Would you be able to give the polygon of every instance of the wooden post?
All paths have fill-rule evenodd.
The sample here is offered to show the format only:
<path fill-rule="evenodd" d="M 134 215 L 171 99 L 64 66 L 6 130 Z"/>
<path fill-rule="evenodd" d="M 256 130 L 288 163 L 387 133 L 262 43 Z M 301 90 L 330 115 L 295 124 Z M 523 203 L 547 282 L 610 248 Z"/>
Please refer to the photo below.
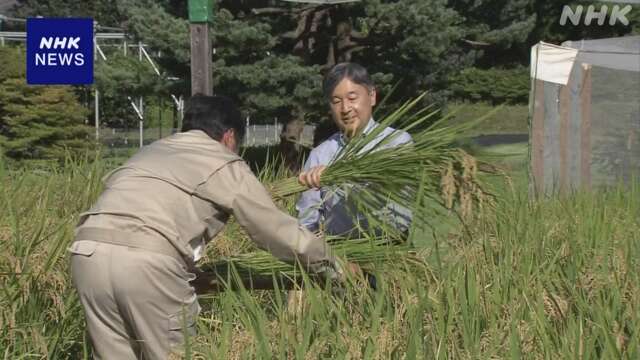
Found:
<path fill-rule="evenodd" d="M 274 142 L 277 143 L 278 141 L 279 136 L 278 129 L 278 121 L 277 117 L 275 117 L 274 122 Z"/>
<path fill-rule="evenodd" d="M 159 135 L 159 139 L 163 138 L 162 137 L 162 114 L 164 102 L 162 97 L 158 96 L 158 123 Z"/>
<path fill-rule="evenodd" d="M 95 118 L 95 134 L 96 142 L 99 141 L 99 125 L 100 121 L 99 112 L 99 91 L 96 86 L 94 89 L 94 94 Z"/>
<path fill-rule="evenodd" d="M 191 91 L 192 95 L 198 93 L 206 95 L 213 95 L 212 80 L 212 60 L 211 41 L 209 33 L 209 25 L 212 20 L 213 12 L 213 4 L 212 0 L 189 0 L 189 8 L 190 30 L 191 42 L 190 46 L 191 50 Z"/>
<path fill-rule="evenodd" d="M 544 89 L 544 82 L 535 78 L 534 83 L 535 88 L 534 95 L 533 114 L 531 128 L 532 133 L 531 146 L 532 146 L 531 153 L 532 172 L 536 195 L 540 196 L 544 194 L 544 163 L 543 159 L 544 151 L 544 122 L 545 118 Z"/>
<path fill-rule="evenodd" d="M 561 86 L 559 95 L 560 119 L 560 130 L 559 137 L 560 149 L 559 190 L 560 194 L 565 195 L 569 190 L 569 163 L 568 159 L 569 143 L 569 133 L 570 103 L 570 87 L 574 79 L 570 78 L 567 85 Z"/>
<path fill-rule="evenodd" d="M 94 87 L 94 114 L 95 132 L 95 136 L 96 144 L 99 140 L 99 124 L 100 120 L 99 119 L 99 91 L 96 84 Z M 96 23 L 94 20 L 93 27 L 93 46 L 94 60 L 97 52 L 97 41 L 95 36 L 96 28 Z"/>
<path fill-rule="evenodd" d="M 586 64 L 582 64 L 583 78 L 583 82 L 582 89 L 580 93 L 581 112 L 582 116 L 581 127 L 581 184 L 583 188 L 590 190 L 592 185 L 591 182 L 591 127 L 592 115 L 591 111 L 592 79 L 591 65 Z"/>
<path fill-rule="evenodd" d="M 141 96 L 139 99 L 139 111 L 141 115 L 140 114 L 139 125 L 139 146 L 141 149 L 144 145 L 144 116 L 143 99 Z"/>

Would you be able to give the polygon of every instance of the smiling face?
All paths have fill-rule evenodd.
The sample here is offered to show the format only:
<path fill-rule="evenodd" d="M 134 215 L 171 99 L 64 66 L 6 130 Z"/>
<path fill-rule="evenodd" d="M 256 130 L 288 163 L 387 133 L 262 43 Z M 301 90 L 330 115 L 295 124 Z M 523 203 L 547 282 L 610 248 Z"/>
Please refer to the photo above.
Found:
<path fill-rule="evenodd" d="M 373 107 L 376 103 L 376 94 L 375 89 L 370 89 L 365 86 L 357 84 L 348 78 L 344 78 L 338 84 L 333 91 L 331 96 L 330 103 L 331 110 L 335 123 L 343 134 L 350 139 L 363 131 L 371 117 Z"/>

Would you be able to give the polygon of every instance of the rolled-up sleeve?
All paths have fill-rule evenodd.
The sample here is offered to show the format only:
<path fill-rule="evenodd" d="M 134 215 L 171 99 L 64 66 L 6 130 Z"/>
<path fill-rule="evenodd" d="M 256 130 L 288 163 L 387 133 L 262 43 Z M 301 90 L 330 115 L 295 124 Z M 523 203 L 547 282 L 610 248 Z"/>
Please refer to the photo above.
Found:
<path fill-rule="evenodd" d="M 298 224 L 298 220 L 278 209 L 267 191 L 254 175 L 246 164 L 240 160 L 228 164 L 221 168 L 197 189 L 197 195 L 204 197 L 235 216 L 236 220 L 247 232 L 250 238 L 261 248 L 267 250 L 279 259 L 290 262 L 296 259 L 313 271 L 325 270 L 326 265 L 334 266 L 335 262 L 325 241 Z"/>
<path fill-rule="evenodd" d="M 296 209 L 298 213 L 298 220 L 300 224 L 304 226 L 309 230 L 314 232 L 318 230 L 321 218 L 321 212 L 322 202 L 321 191 L 317 189 L 309 189 L 302 193 L 296 205 Z M 304 165 L 303 170 L 307 171 L 319 165 L 327 165 L 320 163 L 319 158 L 316 152 L 312 151 Z"/>

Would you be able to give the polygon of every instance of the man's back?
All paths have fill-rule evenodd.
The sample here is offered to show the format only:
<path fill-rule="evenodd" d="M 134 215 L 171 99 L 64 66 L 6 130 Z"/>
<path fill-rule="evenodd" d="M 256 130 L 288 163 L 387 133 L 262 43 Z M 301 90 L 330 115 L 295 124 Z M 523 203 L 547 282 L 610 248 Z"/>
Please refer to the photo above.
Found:
<path fill-rule="evenodd" d="M 231 162 L 242 160 L 237 156 L 199 130 L 175 134 L 170 137 L 157 141 L 143 149 L 123 165 L 107 176 L 105 190 L 96 203 L 90 210 L 82 214 L 79 231 L 85 228 L 97 228 L 116 229 L 132 234 L 142 234 L 167 239 L 184 257 L 193 258 L 193 244 L 201 242 L 205 230 L 211 238 L 222 229 L 228 215 L 219 211 L 211 200 L 198 196 L 199 186 L 207 181 L 213 173 Z"/>
<path fill-rule="evenodd" d="M 297 220 L 279 210 L 264 187 L 237 154 L 239 143 L 243 135 L 242 116 L 229 98 L 197 95 L 190 99 L 186 108 L 182 132 L 149 145 L 106 178 L 106 188 L 93 207 L 81 216 L 75 239 L 70 249 L 72 277 L 85 312 L 88 328 L 96 359 L 166 359 L 172 348 L 181 347 L 185 332 L 194 336 L 199 306 L 192 281 L 197 277 L 192 262 L 197 260 L 207 240 L 211 239 L 220 231 L 231 214 L 259 248 L 268 250 L 279 259 L 292 262 L 297 260 L 311 270 L 337 276 L 335 260 L 325 242 L 299 226 Z"/>

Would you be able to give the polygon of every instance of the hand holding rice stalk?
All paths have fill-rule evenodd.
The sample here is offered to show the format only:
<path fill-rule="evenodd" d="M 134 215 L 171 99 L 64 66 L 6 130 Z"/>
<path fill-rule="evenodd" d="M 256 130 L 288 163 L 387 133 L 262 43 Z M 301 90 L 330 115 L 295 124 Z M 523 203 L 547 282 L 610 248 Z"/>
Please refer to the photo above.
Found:
<path fill-rule="evenodd" d="M 473 158 L 455 146 L 455 143 L 465 137 L 465 132 L 493 114 L 498 108 L 476 120 L 453 126 L 443 126 L 450 116 L 443 118 L 424 129 L 419 128 L 439 114 L 439 110 L 433 110 L 429 107 L 413 111 L 425 94 L 414 100 L 407 102 L 383 120 L 380 125 L 367 134 L 361 134 L 348 143 L 322 173 L 321 186 L 333 188 L 343 195 L 348 195 L 351 201 L 356 204 L 359 212 L 372 224 L 393 234 L 395 229 L 376 216 L 382 204 L 392 202 L 408 208 L 417 215 L 425 204 L 436 202 L 450 209 L 460 201 L 462 209 L 469 209 L 474 200 L 482 204 L 484 194 L 477 178 L 477 167 Z M 283 198 L 308 190 L 294 176 L 271 185 L 271 194 L 276 198 Z M 413 142 L 393 147 L 387 145 L 401 132 L 397 131 L 381 139 L 381 133 L 390 126 L 399 130 L 403 130 L 411 134 Z M 428 225 L 428 217 L 413 217 L 414 225 Z M 459 199 L 453 199 L 457 192 Z"/>
<path fill-rule="evenodd" d="M 366 218 L 369 226 L 363 233 L 364 239 L 327 238 L 335 255 L 362 266 L 382 261 L 399 261 L 409 260 L 415 263 L 415 258 L 411 254 L 411 245 L 405 241 L 390 242 L 389 238 L 399 239 L 403 237 L 394 225 L 379 216 L 381 207 L 389 203 L 395 203 L 409 209 L 414 215 L 409 235 L 410 239 L 426 225 L 438 220 L 439 214 L 428 213 L 427 204 L 438 204 L 451 210 L 458 202 L 463 210 L 469 208 L 474 201 L 482 202 L 484 193 L 477 180 L 475 160 L 453 145 L 464 136 L 464 132 L 494 112 L 488 114 L 478 120 L 455 126 L 444 127 L 445 117 L 424 129 L 419 128 L 440 113 L 428 107 L 413 111 L 424 95 L 407 102 L 387 117 L 368 134 L 360 134 L 348 142 L 322 174 L 320 185 L 333 188 L 357 207 L 357 212 Z M 295 277 L 301 273 L 295 264 L 289 264 L 278 260 L 265 251 L 258 251 L 224 259 L 207 267 L 224 278 L 228 278 L 230 267 L 234 268 L 240 278 L 256 276 L 276 276 Z M 297 177 L 291 177 L 274 183 L 270 189 L 274 198 L 284 198 L 309 189 L 299 183 Z M 394 147 L 387 146 L 400 132 L 396 131 L 385 137 L 381 136 L 383 130 L 389 126 L 409 132 L 414 142 Z M 377 235 L 367 235 L 366 231 L 374 228 Z"/>

